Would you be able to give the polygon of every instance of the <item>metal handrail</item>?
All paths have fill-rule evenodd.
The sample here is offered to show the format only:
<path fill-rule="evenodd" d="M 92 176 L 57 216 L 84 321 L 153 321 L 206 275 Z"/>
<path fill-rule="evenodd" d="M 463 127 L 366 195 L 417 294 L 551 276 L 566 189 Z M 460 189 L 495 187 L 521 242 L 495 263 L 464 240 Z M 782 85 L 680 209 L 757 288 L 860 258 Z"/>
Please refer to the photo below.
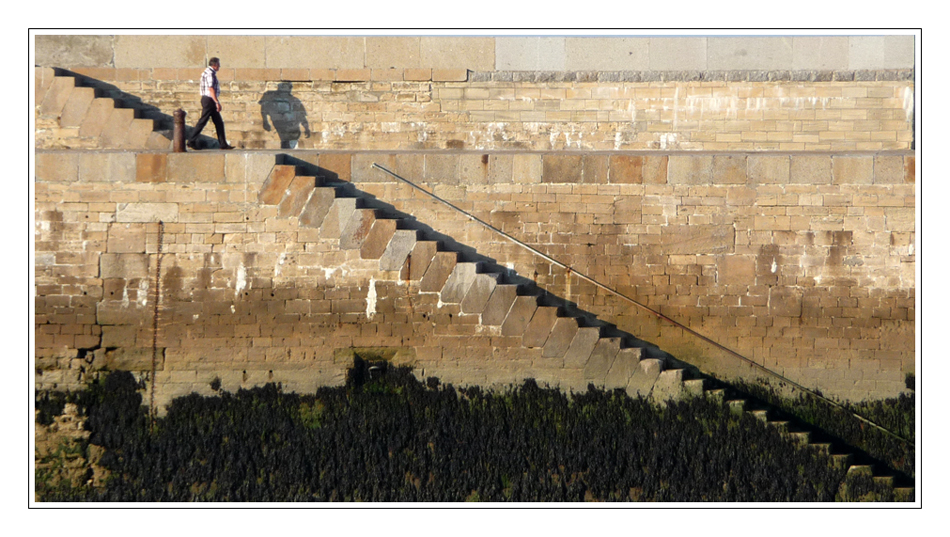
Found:
<path fill-rule="evenodd" d="M 503 231 L 493 226 L 442 198 L 374 162 L 371 166 L 385 173 L 438 201 L 471 220 L 504 237 L 508 240 L 553 264 L 563 268 L 570 274 L 574 274 L 581 279 L 594 285 L 681 329 L 686 332 L 760 370 L 765 372 L 798 389 L 814 397 L 849 413 L 854 417 L 910 445 L 910 441 L 878 424 L 858 414 L 844 406 L 752 360 L 671 318 L 645 305 L 549 256 Z"/>

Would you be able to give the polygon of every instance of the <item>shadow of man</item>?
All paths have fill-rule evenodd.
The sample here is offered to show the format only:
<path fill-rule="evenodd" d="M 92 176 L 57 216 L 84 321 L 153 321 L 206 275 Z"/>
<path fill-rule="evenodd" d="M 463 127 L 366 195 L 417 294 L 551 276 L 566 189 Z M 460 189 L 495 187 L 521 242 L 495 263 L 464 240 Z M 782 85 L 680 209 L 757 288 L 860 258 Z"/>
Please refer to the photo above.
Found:
<path fill-rule="evenodd" d="M 306 115 L 306 111 L 301 101 L 291 94 L 292 82 L 279 82 L 277 90 L 265 92 L 260 100 L 261 112 L 264 131 L 271 131 L 271 124 L 281 140 L 281 149 L 293 149 L 297 147 L 302 127 L 304 136 L 310 138 L 310 130 Z"/>

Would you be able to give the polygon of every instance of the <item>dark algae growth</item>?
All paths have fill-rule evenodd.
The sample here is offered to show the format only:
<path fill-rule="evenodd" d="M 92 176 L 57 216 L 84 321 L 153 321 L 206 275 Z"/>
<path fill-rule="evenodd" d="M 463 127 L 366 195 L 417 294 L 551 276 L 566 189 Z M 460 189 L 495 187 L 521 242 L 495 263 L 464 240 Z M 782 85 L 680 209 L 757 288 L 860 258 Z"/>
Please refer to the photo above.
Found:
<path fill-rule="evenodd" d="M 90 443 L 103 448 L 98 463 L 108 476 L 99 483 L 36 490 L 41 501 L 174 502 L 292 502 L 315 501 L 428 502 L 572 502 L 597 501 L 692 502 L 827 502 L 840 500 L 845 468 L 835 466 L 827 455 L 801 448 L 751 416 L 733 414 L 723 403 L 701 397 L 659 405 L 618 392 L 592 389 L 582 394 L 567 394 L 529 381 L 502 393 L 443 385 L 435 377 L 419 383 L 408 369 L 357 361 L 344 386 L 323 388 L 310 395 L 283 393 L 277 384 L 207 397 L 194 394 L 174 400 L 164 416 L 151 421 L 132 375 L 118 371 L 74 398 L 85 416 Z M 44 419 L 58 408 L 56 399 L 42 395 Z M 864 494 L 861 483 L 853 483 L 852 494 Z"/>

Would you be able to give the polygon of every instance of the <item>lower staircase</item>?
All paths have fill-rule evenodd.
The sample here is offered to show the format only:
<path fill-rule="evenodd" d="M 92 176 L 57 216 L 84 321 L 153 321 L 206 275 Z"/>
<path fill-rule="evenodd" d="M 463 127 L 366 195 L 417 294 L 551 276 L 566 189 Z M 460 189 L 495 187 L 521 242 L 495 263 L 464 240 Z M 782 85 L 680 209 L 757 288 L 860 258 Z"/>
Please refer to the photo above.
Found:
<path fill-rule="evenodd" d="M 390 216 L 368 206 L 365 198 L 354 193 L 350 183 L 335 183 L 291 164 L 276 164 L 258 195 L 259 204 L 277 207 L 279 217 L 297 217 L 299 226 L 318 229 L 321 237 L 339 240 L 340 249 L 359 250 L 361 259 L 378 260 L 380 272 L 397 271 L 400 279 L 417 283 L 421 293 L 436 293 L 443 304 L 456 304 L 463 314 L 478 315 L 480 324 L 498 330 L 502 336 L 520 337 L 524 348 L 540 349 L 544 358 L 563 359 L 564 369 L 582 369 L 585 385 L 562 388 L 585 389 L 588 383 L 607 390 L 624 389 L 631 397 L 643 396 L 659 401 L 687 396 L 702 396 L 722 401 L 735 411 L 748 413 L 810 449 L 829 455 L 835 463 L 848 468 L 846 472 L 871 475 L 874 481 L 893 488 L 893 500 L 913 502 L 914 488 L 897 485 L 894 476 L 875 466 L 856 462 L 851 454 L 839 451 L 838 446 L 822 440 L 814 432 L 783 418 L 775 411 L 737 395 L 728 388 L 714 387 L 711 379 L 695 378 L 692 370 L 680 367 L 667 356 L 648 357 L 653 350 L 629 335 L 592 322 L 589 317 L 571 315 L 565 306 L 553 303 L 547 295 L 533 286 L 514 282 L 510 273 L 490 271 L 484 262 L 462 260 L 459 252 L 445 249 L 443 242 L 427 238 L 424 231 L 411 228 L 407 218 Z"/>
<path fill-rule="evenodd" d="M 140 117 L 140 112 L 132 108 L 124 108 L 116 99 L 98 96 L 96 88 L 80 86 L 75 76 L 57 73 L 53 68 L 36 68 L 36 97 L 37 145 L 52 147 L 83 148 L 168 150 L 171 146 L 171 136 L 170 132 L 155 130 L 155 120 Z"/>

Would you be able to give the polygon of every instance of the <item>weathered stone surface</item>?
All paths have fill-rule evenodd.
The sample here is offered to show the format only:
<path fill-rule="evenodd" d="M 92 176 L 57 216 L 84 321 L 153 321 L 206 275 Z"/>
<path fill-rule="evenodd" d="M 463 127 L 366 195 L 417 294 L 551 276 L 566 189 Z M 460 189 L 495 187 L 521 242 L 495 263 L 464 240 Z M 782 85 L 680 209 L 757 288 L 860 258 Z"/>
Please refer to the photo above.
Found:
<path fill-rule="evenodd" d="M 314 189 L 306 204 L 300 214 L 299 219 L 300 225 L 304 227 L 319 228 L 328 214 L 333 203 L 336 198 L 334 190 L 331 188 L 320 187 Z"/>
<path fill-rule="evenodd" d="M 508 284 L 500 284 L 495 286 L 494 290 L 482 314 L 482 324 L 492 326 L 498 326 L 502 324 L 506 318 L 517 295 L 517 286 Z"/>
<path fill-rule="evenodd" d="M 641 349 L 637 348 L 622 348 L 619 351 L 608 371 L 604 381 L 604 386 L 606 390 L 610 390 L 620 388 L 625 389 L 638 368 L 640 359 L 642 355 Z"/>
<path fill-rule="evenodd" d="M 649 397 L 659 402 L 664 402 L 668 400 L 678 400 L 684 393 L 684 370 L 681 369 L 663 370 L 658 376 Z"/>
<path fill-rule="evenodd" d="M 316 185 L 315 177 L 299 176 L 294 177 L 288 186 L 283 197 L 278 205 L 278 215 L 282 217 L 295 216 L 299 216 L 310 197 L 310 196 Z"/>
<path fill-rule="evenodd" d="M 154 129 L 154 120 L 143 118 L 134 118 L 130 126 L 126 138 L 120 143 L 120 147 L 125 148 L 130 148 L 139 149 L 146 148 L 149 140 Z"/>
<path fill-rule="evenodd" d="M 146 229 L 144 225 L 136 224 L 118 224 L 111 225 L 108 232 L 107 252 L 112 253 L 145 253 L 146 249 Z"/>
<path fill-rule="evenodd" d="M 259 202 L 266 205 L 277 205 L 283 198 L 287 189 L 290 185 L 296 175 L 296 170 L 295 166 L 283 165 L 275 165 L 268 176 L 258 196 Z"/>
<path fill-rule="evenodd" d="M 400 270 L 404 265 L 417 240 L 417 232 L 414 230 L 396 230 L 392 238 L 389 242 L 386 248 L 380 257 L 380 270 Z"/>
<path fill-rule="evenodd" d="M 543 306 L 538 307 L 524 331 L 522 341 L 524 346 L 529 347 L 543 347 L 551 332 L 557 319 L 558 307 Z"/>
<path fill-rule="evenodd" d="M 542 356 L 546 358 L 559 358 L 563 357 L 570 346 L 579 329 L 576 319 L 564 317 L 559 317 L 555 322 L 542 350 Z"/>
<path fill-rule="evenodd" d="M 99 270 L 100 278 L 104 279 L 113 278 L 130 279 L 137 278 L 147 278 L 148 274 L 148 256 L 143 253 L 104 253 L 100 255 L 99 266 Z"/>
<path fill-rule="evenodd" d="M 87 137 L 98 137 L 114 110 L 114 102 L 110 99 L 94 99 L 90 104 L 79 130 L 80 136 Z"/>
<path fill-rule="evenodd" d="M 479 314 L 483 312 L 497 284 L 497 274 L 486 274 L 476 274 L 468 291 L 460 304 L 460 309 L 462 313 Z"/>
<path fill-rule="evenodd" d="M 116 108 L 110 116 L 103 128 L 100 134 L 100 145 L 103 147 L 119 147 L 123 145 L 127 139 L 129 129 L 134 118 L 134 110 Z"/>
<path fill-rule="evenodd" d="M 409 270 L 408 273 L 408 280 L 417 281 L 422 279 L 436 254 L 438 249 L 438 243 L 435 241 L 416 241 L 408 257 Z"/>
<path fill-rule="evenodd" d="M 689 255 L 702 254 L 719 254 L 735 251 L 735 228 L 730 225 L 670 225 L 662 227 L 660 237 L 664 252 L 668 254 L 685 254 Z"/>
<path fill-rule="evenodd" d="M 420 290 L 423 292 L 441 292 L 449 276 L 454 269 L 457 262 L 457 254 L 454 252 L 436 252 L 424 274 L 420 282 Z"/>
<path fill-rule="evenodd" d="M 591 353 L 590 358 L 584 368 L 584 378 L 599 386 L 603 386 L 607 375 L 620 349 L 620 338 L 601 338 L 594 347 Z"/>
<path fill-rule="evenodd" d="M 582 368 L 586 365 L 597 342 L 600 338 L 600 329 L 596 327 L 580 327 L 566 352 L 564 356 L 565 367 L 572 368 Z"/>
<path fill-rule="evenodd" d="M 357 249 L 361 247 L 376 219 L 374 210 L 370 209 L 360 208 L 355 210 L 350 217 L 342 231 L 340 238 L 340 249 Z"/>
<path fill-rule="evenodd" d="M 60 117 L 60 125 L 64 127 L 80 127 L 91 104 L 95 97 L 95 89 L 87 87 L 76 87 L 71 92 Z"/>
<path fill-rule="evenodd" d="M 642 396 L 645 397 L 649 396 L 658 377 L 663 370 L 663 361 L 656 359 L 644 359 L 639 361 L 638 366 L 630 380 L 627 386 L 627 393 L 632 397 Z"/>
<path fill-rule="evenodd" d="M 39 108 L 40 116 L 42 117 L 55 118 L 59 117 L 68 101 L 71 94 L 75 86 L 75 78 L 64 76 L 54 78 Z"/>
<path fill-rule="evenodd" d="M 396 230 L 397 220 L 391 219 L 376 219 L 361 247 L 361 258 L 366 259 L 379 259 L 385 251 L 393 237 Z"/>
<path fill-rule="evenodd" d="M 453 271 L 450 275 L 441 291 L 441 301 L 445 303 L 460 303 L 467 293 L 475 278 L 477 270 L 477 263 L 465 262 L 463 263 L 457 263 Z"/>
<path fill-rule="evenodd" d="M 120 203 L 116 205 L 116 222 L 157 222 L 161 221 L 167 223 L 177 221 L 178 217 L 179 207 L 177 203 Z"/>
<path fill-rule="evenodd" d="M 514 301 L 502 326 L 501 330 L 502 336 L 522 336 L 530 320 L 537 308 L 537 297 L 531 296 L 517 296 Z"/>
<path fill-rule="evenodd" d="M 324 238 L 340 238 L 345 226 L 356 209 L 357 200 L 354 198 L 335 198 L 320 228 L 320 236 Z"/>

